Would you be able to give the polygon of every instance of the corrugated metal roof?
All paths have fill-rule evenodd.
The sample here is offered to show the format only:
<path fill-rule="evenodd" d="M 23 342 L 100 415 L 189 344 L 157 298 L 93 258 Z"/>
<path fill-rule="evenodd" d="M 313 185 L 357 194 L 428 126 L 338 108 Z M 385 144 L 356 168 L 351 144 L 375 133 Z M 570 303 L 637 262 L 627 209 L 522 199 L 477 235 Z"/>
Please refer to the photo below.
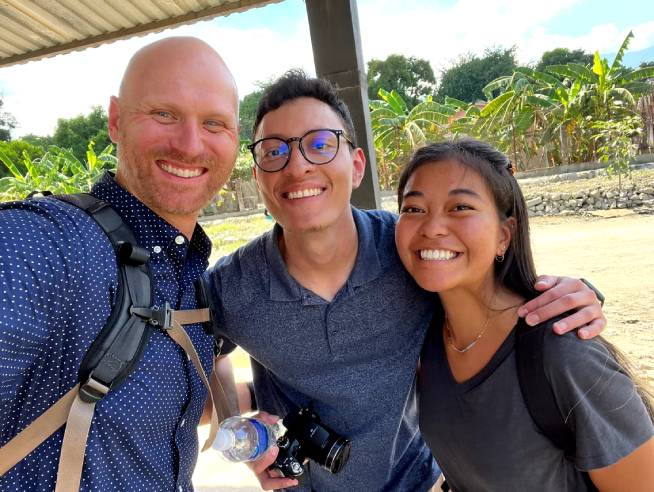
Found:
<path fill-rule="evenodd" d="M 0 66 L 6 66 L 98 45 L 110 41 L 157 31 L 207 18 L 228 14 L 282 1 L 275 0 L 0 0 Z"/>

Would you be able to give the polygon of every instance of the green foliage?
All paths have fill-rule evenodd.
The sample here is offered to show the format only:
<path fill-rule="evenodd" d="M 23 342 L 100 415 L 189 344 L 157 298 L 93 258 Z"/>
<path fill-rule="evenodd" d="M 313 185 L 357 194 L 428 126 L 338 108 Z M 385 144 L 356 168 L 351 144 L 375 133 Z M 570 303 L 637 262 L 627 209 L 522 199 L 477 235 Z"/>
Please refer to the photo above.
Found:
<path fill-rule="evenodd" d="M 39 136 L 31 134 L 28 134 L 21 137 L 21 140 L 30 144 L 37 147 L 41 147 L 42 149 L 46 149 L 50 146 L 54 144 L 52 137 L 48 136 Z"/>
<path fill-rule="evenodd" d="M 410 109 L 433 93 L 435 85 L 435 76 L 431 66 L 427 60 L 414 57 L 408 57 L 398 54 L 392 54 L 384 60 L 371 59 L 368 63 L 368 92 L 370 100 L 377 99 L 380 88 L 390 92 L 395 91 L 405 102 Z"/>
<path fill-rule="evenodd" d="M 249 150 L 247 149 L 248 141 L 242 140 L 241 139 L 239 153 L 237 157 L 235 165 L 230 176 L 230 180 L 238 179 L 242 179 L 246 180 L 252 178 L 252 167 L 254 164 L 252 156 Z"/>
<path fill-rule="evenodd" d="M 2 98 L 0 95 L 0 141 L 11 141 L 11 131 L 15 128 L 17 124 L 16 120 L 13 115 L 7 112 L 2 110 L 4 103 Z"/>
<path fill-rule="evenodd" d="M 554 65 L 565 65 L 569 63 L 573 63 L 588 66 L 592 66 L 594 59 L 593 54 L 587 53 L 581 49 L 573 50 L 572 51 L 566 48 L 557 48 L 552 50 L 544 52 L 535 69 L 540 72 L 544 71 L 546 67 Z"/>
<path fill-rule="evenodd" d="M 402 97 L 395 91 L 388 92 L 380 88 L 379 93 L 380 99 L 370 101 L 371 117 L 371 125 L 373 130 L 379 177 L 382 188 L 391 190 L 396 185 L 400 169 L 414 150 L 423 145 L 429 140 L 436 139 L 443 135 L 450 118 L 458 109 L 453 105 L 442 104 L 436 102 L 429 96 L 422 102 L 410 109 Z"/>
<path fill-rule="evenodd" d="M 54 133 L 52 137 L 52 144 L 60 148 L 71 149 L 72 153 L 78 160 L 83 161 L 86 155 L 87 147 L 89 141 L 94 141 L 99 149 L 104 149 L 111 144 L 107 128 L 108 117 L 102 106 L 94 106 L 89 114 L 83 115 L 68 119 L 59 119 Z"/>
<path fill-rule="evenodd" d="M 43 155 L 45 151 L 42 147 L 35 145 L 23 139 L 6 142 L 0 140 L 0 149 L 9 161 L 13 163 L 17 163 L 26 155 L 28 159 L 33 160 Z M 0 177 L 11 175 L 9 169 L 5 166 L 0 166 Z"/>
<path fill-rule="evenodd" d="M 612 61 L 605 60 L 596 52 L 591 66 L 574 63 L 547 66 L 543 72 L 526 68 L 517 68 L 511 76 L 498 77 L 483 89 L 488 101 L 471 127 L 471 133 L 496 143 L 501 149 L 509 153 L 517 164 L 539 154 L 552 163 L 567 163 L 593 160 L 599 156 L 596 122 L 618 122 L 627 121 L 635 114 L 638 97 L 653 91 L 646 79 L 654 76 L 654 67 L 631 69 L 622 66 L 621 62 L 633 36 L 629 33 Z"/>
<path fill-rule="evenodd" d="M 470 103 L 484 99 L 483 89 L 492 81 L 503 76 L 510 76 L 515 70 L 517 66 L 515 56 L 515 47 L 507 49 L 499 48 L 486 50 L 483 57 L 478 57 L 474 55 L 466 55 L 461 57 L 455 65 L 443 72 L 437 94 L 439 100 L 443 100 L 446 96 Z"/>
<path fill-rule="evenodd" d="M 246 95 L 240 102 L 239 110 L 240 134 L 240 139 L 247 141 L 252 141 L 253 137 L 252 131 L 256 115 L 256 111 L 264 89 L 262 88 Z"/>
<path fill-rule="evenodd" d="M 619 189 L 621 189 L 621 179 L 623 174 L 629 174 L 630 170 L 630 164 L 638 149 L 638 144 L 635 139 L 642 134 L 643 121 L 639 115 L 632 115 L 619 120 L 595 121 L 590 125 L 595 132 L 592 138 L 598 143 L 597 152 L 600 162 L 608 163 L 607 169 L 608 175 L 613 175 L 618 174 L 619 182 Z"/>
<path fill-rule="evenodd" d="M 41 157 L 31 158 L 27 152 L 23 152 L 18 162 L 11 160 L 7 154 L 0 149 L 0 160 L 10 172 L 12 176 L 0 178 L 0 200 L 11 200 L 23 198 L 33 191 L 50 191 L 54 193 L 72 193 L 88 191 L 94 182 L 107 170 L 115 170 L 116 164 L 116 159 L 112 154 L 113 149 L 111 145 L 105 148 L 99 155 L 94 152 L 94 143 L 90 142 L 87 148 L 85 161 L 81 161 L 67 149 L 51 146 Z"/>

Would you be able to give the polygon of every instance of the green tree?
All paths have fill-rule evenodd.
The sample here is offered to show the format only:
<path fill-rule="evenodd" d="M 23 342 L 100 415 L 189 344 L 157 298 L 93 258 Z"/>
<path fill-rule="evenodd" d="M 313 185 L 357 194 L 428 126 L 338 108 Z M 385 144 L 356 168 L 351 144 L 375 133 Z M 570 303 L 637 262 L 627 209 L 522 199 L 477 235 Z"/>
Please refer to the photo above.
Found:
<path fill-rule="evenodd" d="M 654 76 L 654 67 L 634 69 L 623 67 L 621 62 L 633 35 L 629 33 L 611 64 L 595 52 L 592 68 L 576 63 L 548 66 L 544 72 L 528 69 L 519 69 L 510 77 L 500 77 L 486 86 L 485 91 L 489 101 L 479 114 L 475 127 L 482 137 L 500 143 L 502 148 L 513 151 L 514 157 L 521 153 L 529 155 L 529 148 L 539 147 L 547 150 L 557 163 L 578 162 L 598 158 L 596 146 L 605 141 L 595 136 L 601 126 L 597 122 L 620 122 L 636 115 L 636 102 L 639 96 L 652 92 L 652 87 L 646 79 Z"/>
<path fill-rule="evenodd" d="M 639 68 L 643 68 L 654 67 L 654 61 L 644 61 L 646 62 L 642 62 L 639 66 Z"/>
<path fill-rule="evenodd" d="M 541 129 L 547 125 L 547 113 L 555 104 L 543 92 L 543 78 L 548 76 L 527 68 L 519 68 L 510 76 L 498 78 L 484 87 L 484 92 L 489 101 L 480 111 L 477 123 L 477 130 L 481 137 L 494 143 L 503 150 L 510 154 L 515 164 L 519 169 L 521 161 L 529 160 L 541 147 L 542 142 L 537 137 L 537 129 Z M 500 91 L 499 96 L 492 98 L 493 93 Z"/>
<path fill-rule="evenodd" d="M 369 100 L 379 99 L 379 90 L 383 89 L 388 92 L 395 91 L 403 100 L 410 109 L 433 93 L 435 86 L 435 78 L 433 70 L 430 64 L 427 60 L 414 57 L 408 57 L 398 54 L 391 54 L 384 60 L 373 59 L 368 62 L 368 71 L 367 78 Z"/>
<path fill-rule="evenodd" d="M 0 141 L 11 141 L 11 132 L 16 126 L 16 120 L 13 115 L 7 112 L 2 110 L 4 103 L 2 96 L 0 96 Z"/>
<path fill-rule="evenodd" d="M 240 136 L 241 140 L 249 141 L 253 141 L 253 126 L 256 115 L 256 111 L 264 90 L 265 89 L 261 88 L 248 94 L 240 101 L 239 110 Z"/>
<path fill-rule="evenodd" d="M 21 140 L 30 144 L 41 148 L 46 149 L 52 145 L 54 145 L 53 140 L 51 136 L 40 136 L 32 134 L 22 135 Z"/>
<path fill-rule="evenodd" d="M 627 117 L 621 120 L 596 121 L 592 126 L 596 131 L 594 137 L 598 143 L 598 153 L 600 162 L 608 163 L 607 172 L 610 175 L 618 174 L 618 188 L 621 192 L 622 175 L 630 173 L 630 164 L 638 149 L 638 145 L 636 138 L 641 135 L 643 127 L 643 121 L 639 115 Z M 616 198 L 616 206 L 619 205 L 619 194 Z"/>
<path fill-rule="evenodd" d="M 437 94 L 439 100 L 444 100 L 445 96 L 470 103 L 484 99 L 483 89 L 487 84 L 501 76 L 510 76 L 515 70 L 517 66 L 515 56 L 515 47 L 507 49 L 495 48 L 486 50 L 482 58 L 471 54 L 462 56 L 453 66 L 443 72 Z"/>
<path fill-rule="evenodd" d="M 96 148 L 102 150 L 111 144 L 108 132 L 107 125 L 108 117 L 102 106 L 94 106 L 89 114 L 67 119 L 62 118 L 58 120 L 56 128 L 52 138 L 53 145 L 66 149 L 70 149 L 75 157 L 81 161 L 85 160 L 87 148 L 89 141 L 95 142 Z"/>
<path fill-rule="evenodd" d="M 541 73 L 546 67 L 553 65 L 564 65 L 569 63 L 573 63 L 590 66 L 594 63 L 594 55 L 580 49 L 572 50 L 572 51 L 566 48 L 556 48 L 552 50 L 544 52 L 535 69 Z"/>
<path fill-rule="evenodd" d="M 23 139 L 19 139 L 6 142 L 0 140 L 0 150 L 6 157 L 10 161 L 14 163 L 19 162 L 25 157 L 32 160 L 42 156 L 45 152 L 44 148 L 33 144 Z M 0 177 L 8 176 L 12 175 L 6 166 L 0 165 Z"/>
<path fill-rule="evenodd" d="M 414 150 L 423 145 L 429 140 L 443 135 L 446 127 L 452 115 L 456 112 L 456 108 L 435 102 L 430 96 L 412 108 L 409 107 L 399 94 L 395 91 L 388 92 L 380 88 L 378 96 L 382 99 L 370 101 L 371 121 L 381 187 L 385 189 L 391 189 L 395 187 L 400 169 Z"/>

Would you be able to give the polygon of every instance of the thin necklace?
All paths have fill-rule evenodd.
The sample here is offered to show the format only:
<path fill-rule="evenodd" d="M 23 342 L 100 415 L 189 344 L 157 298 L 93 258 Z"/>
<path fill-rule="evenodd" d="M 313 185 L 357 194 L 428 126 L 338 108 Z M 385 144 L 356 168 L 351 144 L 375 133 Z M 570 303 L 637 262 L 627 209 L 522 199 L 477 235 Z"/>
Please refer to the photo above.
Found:
<path fill-rule="evenodd" d="M 445 328 L 447 341 L 454 351 L 462 354 L 467 352 L 473 348 L 484 335 L 491 319 L 494 318 L 507 311 L 518 307 L 523 304 L 521 303 L 498 310 L 488 309 L 499 313 L 494 316 L 488 315 L 486 320 L 481 330 L 477 336 L 472 342 L 462 349 L 460 349 L 455 345 L 453 337 L 453 331 L 446 313 L 445 316 Z"/>
<path fill-rule="evenodd" d="M 463 354 L 467 352 L 475 346 L 485 333 L 490 321 L 491 317 L 488 316 L 484 325 L 482 329 L 475 339 L 469 344 L 465 348 L 459 349 L 455 344 L 453 338 L 452 330 L 449 321 L 446 314 L 445 319 L 445 323 L 446 337 L 449 344 L 455 352 Z"/>

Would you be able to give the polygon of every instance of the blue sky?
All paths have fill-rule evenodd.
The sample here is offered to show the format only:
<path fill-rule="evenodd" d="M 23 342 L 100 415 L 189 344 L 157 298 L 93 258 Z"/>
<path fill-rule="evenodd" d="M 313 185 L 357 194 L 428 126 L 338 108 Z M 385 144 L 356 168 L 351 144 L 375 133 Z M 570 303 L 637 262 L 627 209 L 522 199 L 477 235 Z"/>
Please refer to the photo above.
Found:
<path fill-rule="evenodd" d="M 588 30 L 588 26 L 610 23 L 615 25 L 621 30 L 630 28 L 637 20 L 654 20 L 654 8 L 649 0 L 637 0 L 625 2 L 617 2 L 613 0 L 588 0 L 577 2 L 544 25 L 554 34 L 574 36 L 581 36 Z"/>
<path fill-rule="evenodd" d="M 544 51 L 557 47 L 580 48 L 605 54 L 616 52 L 629 29 L 636 34 L 631 46 L 633 51 L 654 46 L 654 11 L 651 0 L 623 0 L 618 3 L 599 0 L 358 0 L 358 8 L 364 59 L 383 58 L 394 52 L 428 59 L 437 74 L 451 65 L 463 53 L 482 53 L 489 46 L 516 46 L 520 63 L 536 62 Z M 93 105 L 106 105 L 110 95 L 116 93 L 122 72 L 132 53 L 152 40 L 171 35 L 194 35 L 207 41 L 221 53 L 234 74 L 242 96 L 256 89 L 256 82 L 276 77 L 289 68 L 299 67 L 313 73 L 313 62 L 305 5 L 302 0 L 286 0 L 280 3 L 143 37 L 120 41 L 100 47 L 14 67 L 0 68 L 0 94 L 4 96 L 5 109 L 16 117 L 20 126 L 13 133 L 14 137 L 29 133 L 44 135 L 52 133 L 58 118 L 87 113 Z"/>

